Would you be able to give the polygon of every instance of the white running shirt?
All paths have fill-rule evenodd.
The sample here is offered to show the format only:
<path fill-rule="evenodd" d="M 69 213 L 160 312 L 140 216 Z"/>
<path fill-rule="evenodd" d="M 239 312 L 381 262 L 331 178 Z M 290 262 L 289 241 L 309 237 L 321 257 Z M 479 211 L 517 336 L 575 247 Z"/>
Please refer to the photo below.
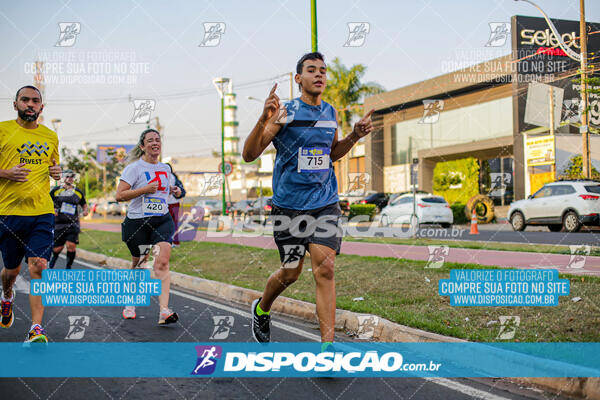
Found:
<path fill-rule="evenodd" d="M 153 216 L 159 216 L 168 213 L 168 202 L 170 186 L 174 185 L 175 179 L 167 165 L 159 162 L 155 164 L 149 163 L 140 159 L 125 167 L 120 178 L 122 180 L 130 185 L 132 190 L 142 188 L 152 182 L 158 182 L 158 189 L 155 193 L 142 195 L 132 199 L 128 207 L 127 216 L 131 219 L 136 219 Z"/>

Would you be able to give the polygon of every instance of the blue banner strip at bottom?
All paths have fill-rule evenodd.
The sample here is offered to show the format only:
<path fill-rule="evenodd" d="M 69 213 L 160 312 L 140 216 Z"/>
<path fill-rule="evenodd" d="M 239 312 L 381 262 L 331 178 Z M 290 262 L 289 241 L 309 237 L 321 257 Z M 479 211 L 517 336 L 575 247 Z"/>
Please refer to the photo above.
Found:
<path fill-rule="evenodd" d="M 3 360 L 0 364 L 0 377 L 318 377 L 323 376 L 344 377 L 600 377 L 600 343 L 357 343 L 339 342 L 321 351 L 321 343 L 273 343 L 269 344 L 217 342 L 205 343 L 54 343 L 46 344 L 0 343 L 0 352 Z"/>

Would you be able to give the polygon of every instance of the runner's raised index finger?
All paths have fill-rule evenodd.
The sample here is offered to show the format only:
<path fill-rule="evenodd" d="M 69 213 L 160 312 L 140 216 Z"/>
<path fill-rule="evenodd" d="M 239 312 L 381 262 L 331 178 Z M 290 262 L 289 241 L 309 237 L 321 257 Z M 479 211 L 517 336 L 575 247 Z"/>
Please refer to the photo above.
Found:
<path fill-rule="evenodd" d="M 278 85 L 276 82 L 275 84 L 271 90 L 269 94 L 269 96 L 273 95 L 275 92 L 277 88 L 277 84 Z"/>
<path fill-rule="evenodd" d="M 368 118 L 372 115 L 375 110 L 373 109 L 371 109 L 368 113 L 363 116 L 363 120 Z"/>

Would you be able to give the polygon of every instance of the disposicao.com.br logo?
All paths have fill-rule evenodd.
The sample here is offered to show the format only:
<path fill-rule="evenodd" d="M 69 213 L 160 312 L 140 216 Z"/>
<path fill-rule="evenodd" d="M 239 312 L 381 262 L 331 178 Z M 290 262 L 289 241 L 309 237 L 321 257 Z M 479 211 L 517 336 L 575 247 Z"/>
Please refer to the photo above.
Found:
<path fill-rule="evenodd" d="M 336 348 L 330 347 L 321 352 L 318 346 L 305 344 L 291 350 L 275 345 L 262 345 L 258 348 L 240 348 L 236 345 L 230 346 L 195 346 L 198 358 L 192 375 L 201 376 L 211 375 L 216 376 L 254 376 L 268 374 L 274 374 L 278 376 L 317 376 L 322 373 L 333 374 L 337 376 L 370 376 L 374 374 L 385 373 L 437 372 L 442 365 L 430 359 L 426 362 L 410 363 L 405 362 L 403 355 L 397 351 L 386 351 L 379 349 L 358 348 L 343 344 L 335 344 Z"/>

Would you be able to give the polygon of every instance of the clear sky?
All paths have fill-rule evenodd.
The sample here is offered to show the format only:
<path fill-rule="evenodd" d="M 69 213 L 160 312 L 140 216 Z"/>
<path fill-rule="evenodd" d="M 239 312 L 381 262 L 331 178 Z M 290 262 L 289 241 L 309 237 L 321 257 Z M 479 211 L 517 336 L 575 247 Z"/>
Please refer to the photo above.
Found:
<path fill-rule="evenodd" d="M 263 108 L 259 102 L 248 100 L 248 96 L 264 99 L 277 76 L 292 71 L 299 56 L 310 50 L 310 1 L 170 0 L 131 1 L 127 0 L 79 1 L 32 0 L 28 2 L 4 2 L 0 12 L 2 63 L 0 67 L 0 120 L 15 119 L 11 101 L 17 88 L 33 82 L 32 63 L 39 59 L 47 61 L 45 123 L 51 127 L 50 120 L 60 118 L 63 122 L 59 129 L 60 144 L 73 148 L 84 144 L 135 143 L 144 125 L 129 124 L 134 114 L 132 99 L 154 99 L 156 107 L 151 116 L 158 116 L 165 127 L 165 155 L 207 155 L 220 147 L 220 100 L 211 83 L 212 77 L 223 76 L 233 79 L 238 101 L 239 136 L 244 140 Z M 364 81 L 375 81 L 389 90 L 430 78 L 481 61 L 510 53 L 510 43 L 500 47 L 484 47 L 490 36 L 489 22 L 509 22 L 512 15 L 540 16 L 537 10 L 527 3 L 510 0 L 318 0 L 319 49 L 329 61 L 338 56 L 345 65 L 360 63 L 368 66 Z M 579 0 L 535 0 L 553 18 L 579 20 Z M 351 22 L 369 23 L 369 32 L 362 47 L 345 47 Z M 216 47 L 199 46 L 204 38 L 204 23 L 223 22 L 226 29 Z M 78 22 L 81 29 L 72 46 L 55 47 L 59 37 L 59 23 Z M 587 21 L 600 21 L 600 1 L 586 0 Z M 280 96 L 288 97 L 289 83 L 280 77 Z"/>

